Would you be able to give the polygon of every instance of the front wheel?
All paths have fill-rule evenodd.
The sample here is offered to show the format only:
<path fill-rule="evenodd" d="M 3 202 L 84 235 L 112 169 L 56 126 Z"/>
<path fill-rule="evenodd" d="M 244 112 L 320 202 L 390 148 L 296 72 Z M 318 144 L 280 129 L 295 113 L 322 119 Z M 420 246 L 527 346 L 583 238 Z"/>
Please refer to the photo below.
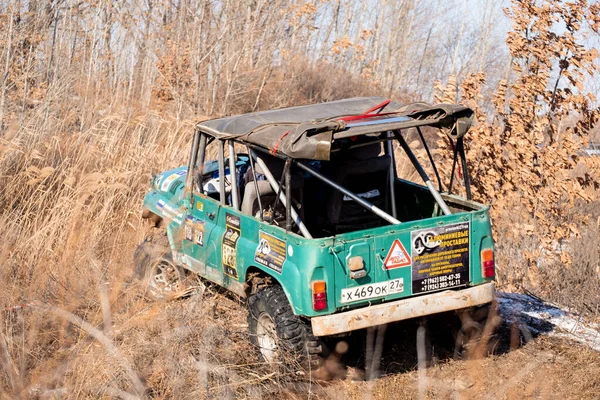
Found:
<path fill-rule="evenodd" d="M 183 269 L 174 263 L 167 237 L 163 232 L 154 232 L 145 239 L 137 248 L 134 254 L 134 260 L 136 276 L 145 285 L 145 297 L 150 300 L 156 301 L 161 300 L 169 300 L 177 296 L 185 287 L 184 283 L 185 275 Z"/>
<path fill-rule="evenodd" d="M 285 294 L 280 286 L 275 285 L 265 287 L 249 298 L 248 303 L 249 310 L 248 321 L 251 342 L 259 351 L 262 358 L 269 363 L 280 363 L 293 367 L 298 365 L 307 370 L 317 370 L 322 364 L 322 354 L 323 348 L 319 340 L 313 336 L 309 324 L 300 317 L 294 314 Z"/>

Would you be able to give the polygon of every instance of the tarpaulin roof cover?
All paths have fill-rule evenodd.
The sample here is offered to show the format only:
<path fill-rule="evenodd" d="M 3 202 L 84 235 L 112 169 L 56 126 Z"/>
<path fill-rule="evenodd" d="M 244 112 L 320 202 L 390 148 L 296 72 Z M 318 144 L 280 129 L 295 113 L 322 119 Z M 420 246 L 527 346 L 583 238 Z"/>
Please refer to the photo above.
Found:
<path fill-rule="evenodd" d="M 318 104 L 264 111 L 204 121 L 196 126 L 202 131 L 218 139 L 233 139 L 262 147 L 293 158 L 317 160 L 329 160 L 332 141 L 347 137 L 427 125 L 441 128 L 452 138 L 463 136 L 470 127 L 473 117 L 473 111 L 463 106 L 452 104 L 441 104 L 434 106 L 429 106 L 423 103 L 417 103 L 406 105 L 390 102 L 381 115 L 375 114 L 369 118 L 347 122 L 339 118 L 362 115 L 367 111 L 387 100 L 380 97 L 348 99 Z"/>

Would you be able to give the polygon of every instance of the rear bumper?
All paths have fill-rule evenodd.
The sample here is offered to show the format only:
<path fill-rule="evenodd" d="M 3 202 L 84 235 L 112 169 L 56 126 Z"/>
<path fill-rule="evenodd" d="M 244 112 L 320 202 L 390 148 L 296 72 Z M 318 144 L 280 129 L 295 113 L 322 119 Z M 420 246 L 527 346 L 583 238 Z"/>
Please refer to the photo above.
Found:
<path fill-rule="evenodd" d="M 494 298 L 494 282 L 480 285 L 460 290 L 447 291 L 404 299 L 396 301 L 329 315 L 311 318 L 312 329 L 314 336 L 324 336 L 337 334 L 403 320 L 481 305 L 492 302 Z"/>

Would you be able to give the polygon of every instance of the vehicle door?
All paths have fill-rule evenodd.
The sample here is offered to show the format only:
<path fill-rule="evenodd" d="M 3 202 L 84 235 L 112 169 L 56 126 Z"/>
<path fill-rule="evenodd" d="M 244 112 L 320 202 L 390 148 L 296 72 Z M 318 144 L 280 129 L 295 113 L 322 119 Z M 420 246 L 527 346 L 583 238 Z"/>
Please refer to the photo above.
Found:
<path fill-rule="evenodd" d="M 220 273 L 211 270 L 206 267 L 209 255 L 216 250 L 208 239 L 215 228 L 219 211 L 219 206 L 218 202 L 207 196 L 194 194 L 184 222 L 184 242 L 183 251 L 189 257 L 188 267 L 193 271 L 208 279 L 217 283 L 222 282 Z"/>
<path fill-rule="evenodd" d="M 432 218 L 427 220 L 403 224 L 396 229 L 377 228 L 368 235 L 348 241 L 343 246 L 338 246 L 339 252 L 340 266 L 336 272 L 336 284 L 341 287 L 340 295 L 337 306 L 345 306 L 362 305 L 376 301 L 391 300 L 403 297 L 462 287 L 470 282 L 470 218 L 466 212 L 452 215 Z M 352 280 L 350 266 L 357 264 L 350 261 L 355 257 L 362 257 L 365 272 L 363 276 Z"/>
<path fill-rule="evenodd" d="M 339 244 L 335 246 L 337 253 L 336 287 L 342 289 L 337 291 L 337 306 L 351 306 L 374 302 L 385 298 L 398 297 L 411 291 L 405 289 L 405 284 L 410 286 L 410 256 L 406 253 L 403 235 L 398 232 L 390 232 L 383 235 L 362 235 L 358 237 L 354 234 L 348 234 L 349 238 L 338 240 Z"/>

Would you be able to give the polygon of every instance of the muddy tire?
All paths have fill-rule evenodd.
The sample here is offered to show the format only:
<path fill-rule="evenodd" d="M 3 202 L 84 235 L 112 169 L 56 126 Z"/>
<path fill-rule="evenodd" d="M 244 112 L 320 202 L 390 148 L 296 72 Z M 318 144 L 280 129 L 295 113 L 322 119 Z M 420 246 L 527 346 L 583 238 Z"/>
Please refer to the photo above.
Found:
<path fill-rule="evenodd" d="M 269 363 L 280 363 L 289 368 L 296 369 L 300 368 L 309 371 L 315 371 L 323 364 L 323 345 L 317 338 L 313 336 L 308 322 L 294 314 L 283 289 L 277 285 L 271 285 L 263 288 L 249 298 L 248 303 L 249 312 L 248 321 L 251 342 L 258 350 L 262 359 Z"/>
<path fill-rule="evenodd" d="M 185 273 L 183 269 L 174 263 L 166 233 L 160 230 L 156 230 L 149 234 L 141 244 L 136 249 L 134 253 L 134 258 L 135 276 L 142 284 L 144 288 L 144 295 L 148 300 L 155 301 L 165 301 L 173 298 L 182 291 L 184 285 Z"/>
<path fill-rule="evenodd" d="M 457 316 L 457 327 L 455 337 L 455 358 L 460 358 L 467 353 L 472 353 L 477 350 L 480 352 L 485 352 L 484 346 L 486 347 L 495 328 L 495 323 L 492 318 L 489 318 L 490 314 L 495 316 L 495 303 L 492 303 L 460 311 Z"/>

